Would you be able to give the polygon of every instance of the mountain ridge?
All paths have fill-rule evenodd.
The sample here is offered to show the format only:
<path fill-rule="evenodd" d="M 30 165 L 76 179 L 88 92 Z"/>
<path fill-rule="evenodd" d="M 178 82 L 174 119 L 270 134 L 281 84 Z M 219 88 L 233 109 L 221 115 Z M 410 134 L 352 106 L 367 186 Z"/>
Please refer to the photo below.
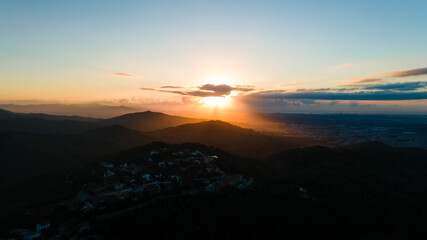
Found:
<path fill-rule="evenodd" d="M 101 120 L 98 122 L 103 125 L 121 125 L 131 129 L 142 131 L 151 131 L 171 127 L 177 126 L 182 124 L 198 122 L 202 121 L 201 119 L 197 119 L 178 116 L 170 115 L 164 113 L 158 112 L 147 111 L 143 112 L 139 112 L 126 114 L 107 119 Z"/>
<path fill-rule="evenodd" d="M 199 143 L 223 149 L 237 155 L 248 157 L 261 158 L 265 158 L 275 152 L 279 149 L 283 150 L 312 144 L 309 140 L 300 138 L 266 135 L 251 129 L 244 128 L 225 122 L 217 120 L 213 120 L 196 123 L 185 124 L 178 126 L 151 132 L 156 136 L 158 140 L 175 144 L 188 142 Z"/>

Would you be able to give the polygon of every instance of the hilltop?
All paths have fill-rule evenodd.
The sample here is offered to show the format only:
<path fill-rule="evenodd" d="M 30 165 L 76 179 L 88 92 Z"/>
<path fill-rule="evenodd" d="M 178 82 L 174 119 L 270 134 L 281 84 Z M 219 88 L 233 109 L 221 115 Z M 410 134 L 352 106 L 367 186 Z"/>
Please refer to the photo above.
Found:
<path fill-rule="evenodd" d="M 103 125 L 121 125 L 131 129 L 142 131 L 150 131 L 176 126 L 183 124 L 199 122 L 203 120 L 199 119 L 196 119 L 177 116 L 168 115 L 163 113 L 157 112 L 146 111 L 144 112 L 140 112 L 127 114 L 103 120 L 102 119 L 99 123 Z"/>

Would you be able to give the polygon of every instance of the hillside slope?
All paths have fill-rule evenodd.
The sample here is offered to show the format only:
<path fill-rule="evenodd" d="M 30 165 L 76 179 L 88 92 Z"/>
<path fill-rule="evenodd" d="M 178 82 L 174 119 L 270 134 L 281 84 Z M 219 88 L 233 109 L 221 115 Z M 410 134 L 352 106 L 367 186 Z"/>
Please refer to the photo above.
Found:
<path fill-rule="evenodd" d="M 120 126 L 114 126 L 91 130 L 80 135 L 47 135 L 16 132 L 0 132 L 0 186 L 19 178 L 26 176 L 52 171 L 60 170 L 66 167 L 74 166 L 87 163 L 116 152 L 152 142 L 152 139 L 144 134 L 136 131 L 130 130 Z"/>
<path fill-rule="evenodd" d="M 248 157 L 260 158 L 264 158 L 274 153 L 279 151 L 312 144 L 311 142 L 301 138 L 286 137 L 265 135 L 250 129 L 243 128 L 221 121 L 207 121 L 203 122 L 190 124 L 185 124 L 180 126 L 168 128 L 153 132 L 153 134 L 158 140 L 170 143 L 183 143 L 188 142 L 199 143 L 223 149 L 237 155 Z"/>
<path fill-rule="evenodd" d="M 192 123 L 202 121 L 197 119 L 168 115 L 163 113 L 147 111 L 146 112 L 142 112 L 127 114 L 112 118 L 99 121 L 100 124 L 105 125 L 121 125 L 128 128 L 141 131 L 152 131 L 169 127 L 177 126 L 183 124 Z"/>
<path fill-rule="evenodd" d="M 101 140 L 110 142 L 121 146 L 124 148 L 132 148 L 138 146 L 147 144 L 155 140 L 153 136 L 149 135 L 149 134 L 134 130 L 129 129 L 120 125 L 112 125 L 110 126 L 102 127 L 90 130 L 81 135 L 89 138 Z"/>

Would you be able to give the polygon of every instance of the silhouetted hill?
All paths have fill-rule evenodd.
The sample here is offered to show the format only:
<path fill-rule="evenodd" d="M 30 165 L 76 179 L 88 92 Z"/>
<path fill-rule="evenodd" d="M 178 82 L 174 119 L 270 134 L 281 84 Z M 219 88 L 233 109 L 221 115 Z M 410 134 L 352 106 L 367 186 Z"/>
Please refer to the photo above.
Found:
<path fill-rule="evenodd" d="M 16 113 L 0 109 L 0 131 L 15 131 L 31 133 L 44 134 L 52 134 L 56 135 L 71 134 L 78 134 L 89 130 L 98 127 L 98 126 L 95 122 L 99 120 L 92 118 L 88 118 L 76 116 L 61 116 L 42 114 L 32 114 Z"/>
<path fill-rule="evenodd" d="M 14 113 L 3 109 L 0 109 L 0 119 L 3 119 L 8 118 L 14 115 Z"/>
<path fill-rule="evenodd" d="M 75 135 L 59 136 L 34 134 L 14 132 L 4 132 L 0 134 L 0 168 L 2 172 L 18 172 L 21 174 L 26 174 L 39 173 L 48 170 L 58 169 L 65 166 L 70 166 L 76 163 L 83 163 L 92 157 L 103 156 L 123 149 L 121 146 L 107 141 L 102 141 Z"/>
<path fill-rule="evenodd" d="M 283 167 L 284 171 L 288 171 L 293 174 L 299 171 L 305 171 L 310 170 L 305 167 L 314 168 L 321 168 L 326 165 L 332 168 L 352 169 L 357 168 L 370 171 L 374 170 L 387 171 L 386 167 L 390 167 L 397 171 L 402 167 L 402 171 L 406 169 L 416 170 L 419 166 L 420 170 L 427 168 L 427 150 L 419 148 L 405 148 L 394 147 L 378 142 L 368 142 L 357 144 L 344 146 L 336 148 L 332 148 L 316 146 L 289 150 L 273 155 L 268 160 L 272 163 L 277 164 Z M 314 169 L 312 173 L 321 174 L 321 171 Z M 377 169 L 378 165 L 382 168 Z"/>
<path fill-rule="evenodd" d="M 16 118 L 4 119 L 0 120 L 0 131 L 14 131 L 31 133 L 44 134 L 60 135 L 69 134 L 77 134 L 82 133 L 91 129 L 98 127 L 96 123 L 77 121 L 71 120 L 50 120 L 38 118 L 29 118 L 26 117 L 22 118 Z"/>
<path fill-rule="evenodd" d="M 56 115 L 67 115 L 69 116 L 76 115 L 97 118 L 107 118 L 138 111 L 137 110 L 129 107 L 123 106 L 111 106 L 99 104 L 35 104 L 27 105 L 5 104 L 1 104 L 0 108 L 15 112 L 26 113 L 40 113 Z"/>
<path fill-rule="evenodd" d="M 108 156 L 108 161 L 127 162 L 142 158 L 139 153 L 161 148 L 174 149 L 178 151 L 198 151 L 219 157 L 216 163 L 224 171 L 241 174 L 246 177 L 254 178 L 253 184 L 245 190 L 225 189 L 217 193 L 200 192 L 193 194 L 178 194 L 174 197 L 157 199 L 146 206 L 105 218 L 100 218 L 90 215 L 78 214 L 79 222 L 89 220 L 91 228 L 90 234 L 99 234 L 110 239 L 137 239 L 143 231 L 145 238 L 172 239 L 394 239 L 423 239 L 426 233 L 427 208 L 425 204 L 427 200 L 427 151 L 415 148 L 398 148 L 378 143 L 365 143 L 337 148 L 311 147 L 287 150 L 272 156 L 266 161 L 239 157 L 218 149 L 199 144 L 187 144 L 171 145 L 157 142 Z M 93 167 L 99 168 L 99 164 L 89 164 L 84 167 L 68 170 L 64 173 L 51 173 L 29 178 L 15 183 L 2 190 L 0 209 L 6 213 L 0 217 L 1 227 L 20 227 L 24 218 L 31 224 L 48 215 L 53 225 L 59 226 L 69 219 L 61 210 L 51 211 L 52 207 L 76 194 L 82 185 L 93 179 Z M 132 207 L 132 200 L 128 200 L 117 209 Z M 124 131 L 119 127 L 114 127 L 105 132 Z M 251 130 L 241 129 L 248 134 L 255 134 Z M 227 125 L 221 122 L 208 123 L 206 124 Z M 34 213 L 34 219 L 29 218 L 28 212 Z M 67 183 L 67 175 L 74 183 Z"/>
<path fill-rule="evenodd" d="M 69 120 L 87 122 L 95 122 L 99 120 L 99 119 L 87 117 L 82 117 L 74 115 L 70 116 L 58 115 L 52 115 L 41 113 L 18 113 L 0 109 L 0 120 L 9 119 L 31 119 L 38 118 L 36 119 L 55 120 Z"/>
<path fill-rule="evenodd" d="M 27 113 L 29 114 L 25 114 L 27 118 L 37 118 L 49 120 L 69 120 L 76 121 L 89 122 L 93 123 L 98 121 L 100 120 L 96 118 L 84 117 L 74 115 L 70 116 L 58 115 L 52 115 L 40 113 Z"/>
<path fill-rule="evenodd" d="M 145 133 L 138 131 L 129 129 L 125 127 L 118 125 L 113 125 L 109 126 L 103 127 L 88 131 L 82 134 L 87 137 L 98 139 L 115 143 L 113 144 L 121 145 L 125 148 L 130 148 L 142 145 L 144 145 L 153 141 L 153 137 Z"/>
<path fill-rule="evenodd" d="M 189 123 L 200 122 L 200 119 L 196 119 L 177 116 L 173 116 L 162 113 L 157 112 L 145 111 L 147 112 L 142 112 L 127 114 L 112 118 L 108 119 L 102 120 L 98 123 L 105 125 L 121 125 L 131 129 L 142 131 L 150 131 L 176 126 L 183 124 Z"/>
<path fill-rule="evenodd" d="M 71 166 L 82 164 L 98 159 L 103 156 L 140 145 L 147 144 L 153 140 L 145 134 L 119 126 L 109 126 L 96 129 L 77 135 L 47 135 L 17 132 L 0 132 L 0 188 L 1 185 L 24 176 L 43 173 L 49 171 L 59 170 Z"/>
<path fill-rule="evenodd" d="M 356 214 L 352 216 L 345 214 L 347 218 L 353 218 L 357 221 L 373 221 L 368 216 L 369 214 L 376 217 L 381 216 L 381 226 L 389 224 L 397 227 L 397 218 L 407 219 L 404 221 L 410 221 L 411 228 L 421 227 L 421 220 L 427 216 L 427 206 L 425 202 L 427 198 L 427 151 L 419 148 L 401 148 L 393 147 L 376 142 L 345 146 L 335 149 L 323 147 L 313 147 L 289 150 L 270 157 L 269 162 L 285 176 L 286 180 L 306 189 L 310 195 L 322 203 L 341 211 Z M 386 216 L 392 212 L 393 218 L 388 220 Z"/>
<path fill-rule="evenodd" d="M 426 233 L 425 227 L 427 214 L 427 151 L 414 148 L 397 148 L 378 143 L 364 143 L 340 148 L 312 147 L 288 150 L 274 156 L 263 162 L 253 162 L 249 159 L 226 157 L 222 163 L 228 169 L 235 169 L 246 176 L 253 176 L 255 180 L 252 188 L 246 191 L 223 191 L 217 194 L 202 194 L 157 201 L 148 207 L 117 217 L 94 222 L 96 231 L 113 238 L 130 239 L 137 237 L 140 232 L 151 232 L 144 235 L 149 238 L 199 239 L 359 239 L 423 239 Z"/>
<path fill-rule="evenodd" d="M 223 149 L 237 155 L 258 158 L 264 158 L 278 151 L 302 146 L 306 146 L 311 143 L 305 139 L 299 138 L 264 135 L 253 130 L 239 127 L 222 121 L 205 121 L 205 122 L 186 124 L 157 131 L 153 133 L 158 140 L 170 143 L 184 143 L 186 142 L 199 143 Z"/>

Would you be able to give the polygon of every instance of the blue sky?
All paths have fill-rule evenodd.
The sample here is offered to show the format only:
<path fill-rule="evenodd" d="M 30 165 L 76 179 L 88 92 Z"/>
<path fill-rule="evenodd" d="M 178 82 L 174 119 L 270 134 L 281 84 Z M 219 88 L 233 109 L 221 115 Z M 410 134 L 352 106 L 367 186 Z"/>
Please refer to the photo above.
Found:
<path fill-rule="evenodd" d="M 354 80 L 388 72 L 425 68 L 427 64 L 427 1 L 94 1 L 0 1 L 0 93 L 2 101 L 32 99 L 51 101 L 103 100 L 132 98 L 142 102 L 178 100 L 183 96 L 157 91 L 141 91 L 140 87 L 155 88 L 165 85 L 175 85 L 190 88 L 213 82 L 235 85 L 252 85 L 259 91 L 280 89 L 285 85 L 294 85 L 304 89 L 323 88 L 332 88 L 350 83 Z M 426 80 L 427 75 L 418 75 L 410 78 L 396 78 L 384 79 L 383 83 L 417 82 Z M 422 109 L 426 102 L 416 102 Z M 127 73 L 128 77 L 114 73 Z"/>

